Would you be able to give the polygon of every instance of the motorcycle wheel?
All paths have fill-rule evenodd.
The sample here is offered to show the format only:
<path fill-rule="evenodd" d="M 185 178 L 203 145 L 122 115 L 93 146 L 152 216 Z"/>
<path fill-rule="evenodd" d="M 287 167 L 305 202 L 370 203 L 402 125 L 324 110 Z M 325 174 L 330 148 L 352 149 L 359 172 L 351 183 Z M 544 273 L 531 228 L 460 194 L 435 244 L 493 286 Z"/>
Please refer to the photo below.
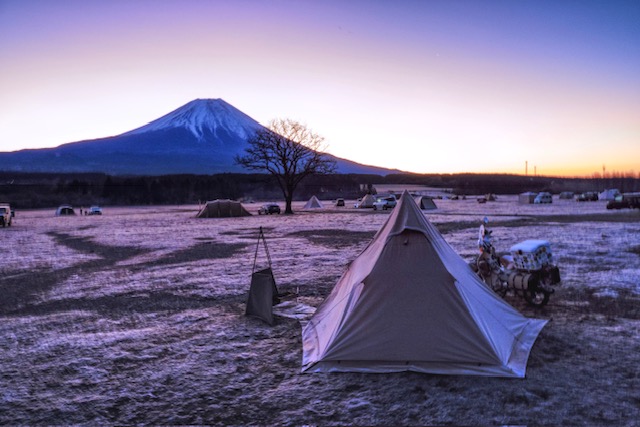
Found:
<path fill-rule="evenodd" d="M 537 307 L 542 307 L 548 303 L 549 297 L 549 293 L 537 289 L 531 290 L 533 289 L 528 289 L 523 291 L 525 300 L 531 305 Z"/>

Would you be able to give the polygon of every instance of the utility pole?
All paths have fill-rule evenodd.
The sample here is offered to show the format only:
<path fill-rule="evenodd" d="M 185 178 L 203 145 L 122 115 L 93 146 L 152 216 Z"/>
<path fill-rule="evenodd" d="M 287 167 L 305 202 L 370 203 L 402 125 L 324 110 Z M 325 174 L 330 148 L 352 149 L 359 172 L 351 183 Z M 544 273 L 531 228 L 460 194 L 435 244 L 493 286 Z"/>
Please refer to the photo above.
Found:
<path fill-rule="evenodd" d="M 528 161 L 525 161 L 525 176 L 528 176 Z"/>

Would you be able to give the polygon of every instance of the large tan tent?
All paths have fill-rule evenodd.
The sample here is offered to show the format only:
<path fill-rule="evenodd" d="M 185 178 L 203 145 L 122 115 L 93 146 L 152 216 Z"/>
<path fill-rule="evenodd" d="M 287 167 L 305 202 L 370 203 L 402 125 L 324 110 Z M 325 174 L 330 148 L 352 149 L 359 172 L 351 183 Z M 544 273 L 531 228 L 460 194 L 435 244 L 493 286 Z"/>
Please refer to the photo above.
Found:
<path fill-rule="evenodd" d="M 427 219 L 406 191 L 395 209 L 367 247 L 349 266 L 332 291 L 303 329 L 303 371 L 312 372 L 352 371 L 359 372 L 385 372 L 412 371 L 440 374 L 455 374 L 524 378 L 528 357 L 534 342 L 547 321 L 525 318 L 480 281 L 467 264 L 450 246 Z"/>
<path fill-rule="evenodd" d="M 313 195 L 307 202 L 304 206 L 303 209 L 319 209 L 323 208 L 323 205 L 315 195 Z"/>
<path fill-rule="evenodd" d="M 200 218 L 209 218 L 232 217 L 251 216 L 251 213 L 248 212 L 240 202 L 226 199 L 224 200 L 220 200 L 208 201 L 195 217 Z"/>

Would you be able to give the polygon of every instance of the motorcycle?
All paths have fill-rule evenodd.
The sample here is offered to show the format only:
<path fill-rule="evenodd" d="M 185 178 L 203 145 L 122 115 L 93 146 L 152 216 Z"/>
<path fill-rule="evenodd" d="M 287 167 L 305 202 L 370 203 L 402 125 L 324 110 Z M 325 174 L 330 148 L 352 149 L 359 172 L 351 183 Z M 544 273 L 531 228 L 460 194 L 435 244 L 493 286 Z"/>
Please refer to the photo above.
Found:
<path fill-rule="evenodd" d="M 552 254 L 548 242 L 541 240 L 529 240 L 521 242 L 511 248 L 511 255 L 498 256 L 489 236 L 491 232 L 481 225 L 479 244 L 480 252 L 475 261 L 469 263 L 471 267 L 486 285 L 503 298 L 510 291 L 521 296 L 531 305 L 537 307 L 542 307 L 548 303 L 550 296 L 555 291 L 553 286 L 560 283 L 560 275 L 559 268 L 552 261 Z"/>

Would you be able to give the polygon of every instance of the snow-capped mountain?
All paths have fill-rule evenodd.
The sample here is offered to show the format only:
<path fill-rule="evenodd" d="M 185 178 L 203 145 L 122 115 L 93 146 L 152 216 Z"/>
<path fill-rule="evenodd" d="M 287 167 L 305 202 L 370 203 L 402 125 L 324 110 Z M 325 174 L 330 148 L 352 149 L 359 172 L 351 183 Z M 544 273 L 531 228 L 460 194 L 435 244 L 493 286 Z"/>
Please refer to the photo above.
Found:
<path fill-rule="evenodd" d="M 138 134 L 175 128 L 186 128 L 198 139 L 203 139 L 206 133 L 216 135 L 219 129 L 228 134 L 232 133 L 244 139 L 250 138 L 261 126 L 258 122 L 221 99 L 196 99 L 166 115 L 159 118 L 142 127 L 123 134 L 121 136 Z"/>
<path fill-rule="evenodd" d="M 255 120 L 221 99 L 197 99 L 141 127 L 117 136 L 64 144 L 54 148 L 25 150 L 0 153 L 0 171 L 47 172 L 99 172 L 116 175 L 211 174 L 230 172 L 248 172 L 234 162 L 234 156 L 244 154 L 248 139 L 262 126 Z M 388 169 L 363 165 L 343 159 L 336 158 L 339 173 L 384 174 L 392 172 Z"/>

